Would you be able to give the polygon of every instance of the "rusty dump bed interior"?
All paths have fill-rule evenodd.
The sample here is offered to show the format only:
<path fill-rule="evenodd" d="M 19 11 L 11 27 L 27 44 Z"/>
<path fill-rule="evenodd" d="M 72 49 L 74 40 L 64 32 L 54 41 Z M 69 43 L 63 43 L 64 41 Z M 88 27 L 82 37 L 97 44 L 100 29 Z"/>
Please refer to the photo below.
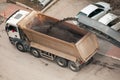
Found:
<path fill-rule="evenodd" d="M 81 39 L 79 38 L 82 38 L 86 32 L 82 30 L 75 28 L 76 26 L 72 24 L 66 24 L 66 22 L 58 23 L 60 24 L 55 24 L 58 20 L 55 19 L 47 16 L 41 15 L 43 14 L 38 14 L 31 22 L 26 25 L 27 28 L 31 29 L 44 34 L 57 38 L 68 42 L 72 42 L 75 43 L 79 40 Z"/>

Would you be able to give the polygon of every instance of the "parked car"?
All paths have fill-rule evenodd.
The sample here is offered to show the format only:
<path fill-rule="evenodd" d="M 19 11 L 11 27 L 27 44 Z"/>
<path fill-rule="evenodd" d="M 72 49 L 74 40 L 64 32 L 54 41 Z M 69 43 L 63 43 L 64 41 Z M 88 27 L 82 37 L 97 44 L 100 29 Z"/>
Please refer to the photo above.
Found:
<path fill-rule="evenodd" d="M 74 17 L 79 18 L 79 15 L 84 15 L 90 18 L 97 20 L 104 15 L 110 10 L 111 10 L 110 4 L 105 2 L 96 2 L 98 3 L 90 4 L 81 10 L 81 11 Z M 74 24 L 78 24 L 77 21 L 74 21 Z"/>
<path fill-rule="evenodd" d="M 120 18 L 116 15 L 111 13 L 107 13 L 107 14 L 100 18 L 98 21 L 108 26 L 117 31 L 120 31 Z"/>
<path fill-rule="evenodd" d="M 38 0 L 41 6 L 42 5 L 44 7 L 50 2 L 53 0 Z"/>

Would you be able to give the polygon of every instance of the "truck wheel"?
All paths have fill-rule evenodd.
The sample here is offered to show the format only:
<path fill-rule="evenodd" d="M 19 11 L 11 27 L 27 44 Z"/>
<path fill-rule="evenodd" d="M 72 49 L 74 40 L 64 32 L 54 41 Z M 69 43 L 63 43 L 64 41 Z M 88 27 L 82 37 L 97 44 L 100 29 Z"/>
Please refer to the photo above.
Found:
<path fill-rule="evenodd" d="M 34 48 L 31 48 L 31 53 L 33 56 L 38 58 L 41 57 L 41 56 L 38 50 Z"/>
<path fill-rule="evenodd" d="M 67 67 L 68 63 L 68 61 L 66 59 L 58 57 L 56 60 L 57 64 L 62 67 Z"/>
<path fill-rule="evenodd" d="M 77 66 L 74 62 L 70 61 L 68 63 L 69 70 L 70 69 L 75 72 L 78 72 L 80 70 L 80 66 Z"/>
<path fill-rule="evenodd" d="M 16 46 L 19 51 L 24 52 L 25 52 L 25 49 L 22 43 L 17 43 Z"/>

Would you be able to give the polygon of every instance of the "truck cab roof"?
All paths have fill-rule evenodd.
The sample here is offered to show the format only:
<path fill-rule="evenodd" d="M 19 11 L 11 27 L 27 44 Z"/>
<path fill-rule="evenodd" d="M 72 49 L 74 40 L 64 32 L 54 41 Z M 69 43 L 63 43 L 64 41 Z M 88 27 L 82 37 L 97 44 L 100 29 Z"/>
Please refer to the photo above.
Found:
<path fill-rule="evenodd" d="M 6 24 L 10 24 L 14 26 L 17 26 L 17 23 L 21 20 L 30 13 L 27 11 L 21 10 L 20 10 L 16 11 L 16 12 L 11 15 L 13 16 L 11 16 L 6 20 Z"/>

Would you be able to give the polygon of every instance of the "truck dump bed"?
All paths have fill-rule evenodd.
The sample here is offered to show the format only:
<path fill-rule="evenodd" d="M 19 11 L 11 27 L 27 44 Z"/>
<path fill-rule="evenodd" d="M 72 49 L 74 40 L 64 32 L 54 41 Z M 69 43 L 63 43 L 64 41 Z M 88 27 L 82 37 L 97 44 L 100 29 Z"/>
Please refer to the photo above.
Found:
<path fill-rule="evenodd" d="M 85 62 L 92 56 L 94 55 L 98 47 L 98 43 L 95 35 L 91 33 L 87 32 L 82 29 L 81 29 L 74 25 L 66 22 L 60 23 L 62 24 L 54 25 L 53 27 L 53 24 L 59 20 L 56 19 L 39 13 L 39 14 L 33 11 L 30 15 L 27 16 L 24 20 L 19 23 L 20 28 L 23 29 L 24 32 L 28 38 L 31 43 L 30 44 L 31 46 L 39 49 L 44 51 L 52 53 L 56 55 L 67 59 L 76 62 L 77 60 L 81 60 Z"/>

